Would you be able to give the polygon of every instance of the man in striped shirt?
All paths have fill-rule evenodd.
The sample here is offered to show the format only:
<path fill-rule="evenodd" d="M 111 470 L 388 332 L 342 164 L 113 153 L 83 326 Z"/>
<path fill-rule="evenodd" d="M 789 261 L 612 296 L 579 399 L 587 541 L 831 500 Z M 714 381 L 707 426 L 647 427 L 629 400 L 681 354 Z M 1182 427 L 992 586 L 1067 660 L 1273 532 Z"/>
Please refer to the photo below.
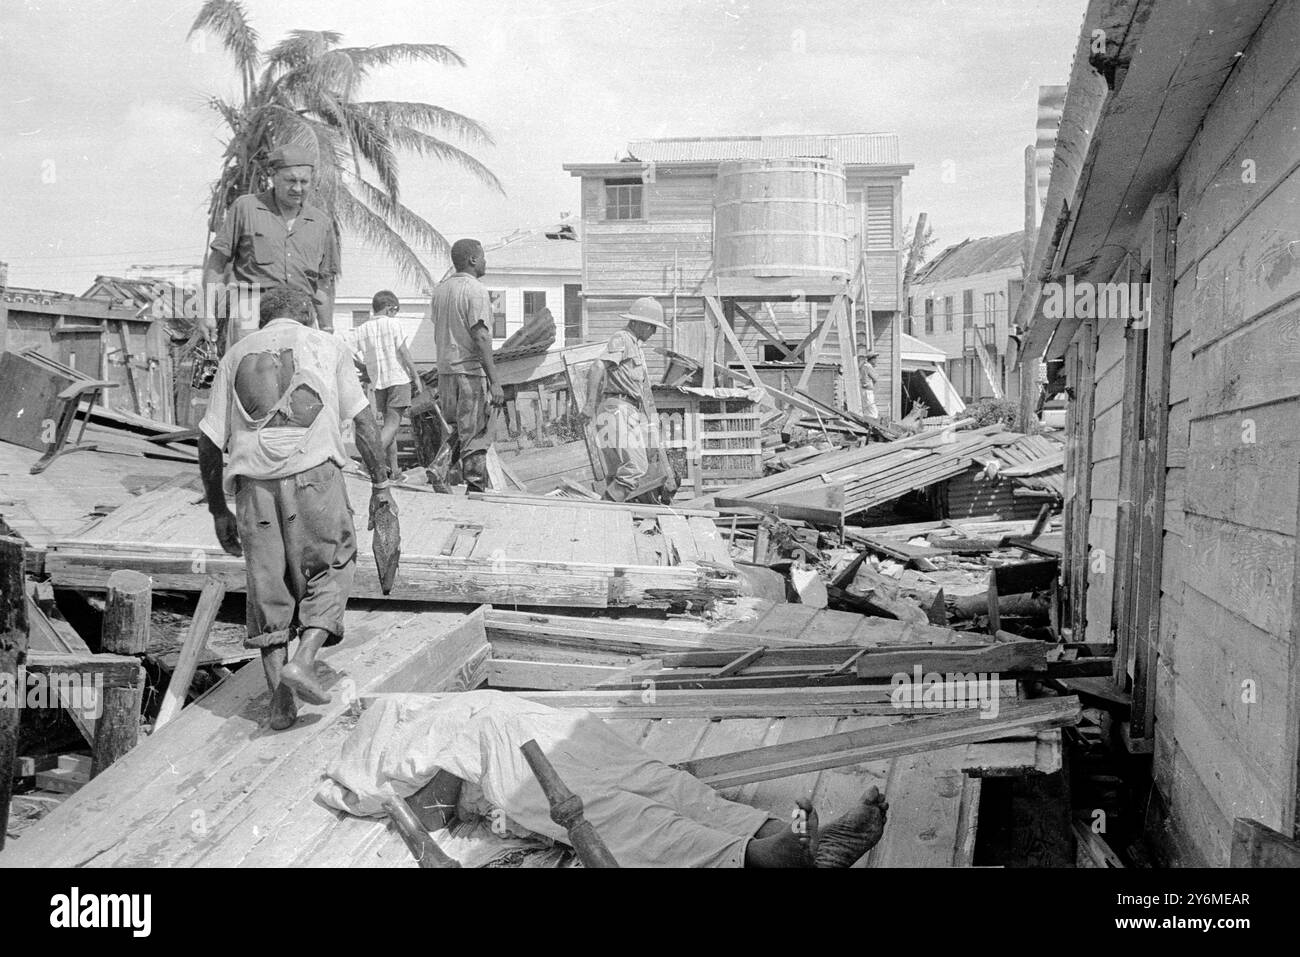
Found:
<path fill-rule="evenodd" d="M 398 315 L 401 303 L 391 291 L 384 290 L 377 293 L 372 299 L 372 316 L 354 331 L 353 344 L 354 358 L 363 367 L 374 391 L 375 402 L 381 421 L 381 439 L 391 474 L 398 476 L 397 437 L 403 414 L 410 408 L 413 394 L 420 391 L 422 384 L 408 350 L 407 339 Z"/>

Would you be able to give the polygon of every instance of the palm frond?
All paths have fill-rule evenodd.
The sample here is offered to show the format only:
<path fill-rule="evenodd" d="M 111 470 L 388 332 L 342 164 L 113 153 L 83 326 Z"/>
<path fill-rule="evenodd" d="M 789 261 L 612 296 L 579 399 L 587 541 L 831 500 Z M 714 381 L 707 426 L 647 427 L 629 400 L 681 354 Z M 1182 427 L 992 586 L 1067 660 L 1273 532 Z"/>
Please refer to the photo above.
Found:
<path fill-rule="evenodd" d="M 356 103 L 343 104 L 343 123 L 347 136 L 357 155 L 373 169 L 383 187 L 394 200 L 398 199 L 399 184 L 398 177 L 398 161 L 388 130 L 378 124 L 364 111 L 356 109 Z M 365 174 L 360 160 L 355 163 L 355 173 L 359 178 Z"/>
<path fill-rule="evenodd" d="M 339 193 L 337 211 L 340 221 L 365 244 L 379 251 L 391 260 L 402 278 L 417 285 L 427 287 L 433 285 L 433 277 L 406 241 L 379 215 L 343 188 Z"/>
<path fill-rule="evenodd" d="M 442 65 L 462 67 L 466 65 L 462 57 L 449 47 L 439 44 L 422 44 L 399 43 L 393 44 L 359 47 L 340 48 L 340 52 L 348 54 L 362 71 L 367 71 L 373 68 L 387 66 L 405 62 L 430 62 Z"/>
<path fill-rule="evenodd" d="M 377 123 L 392 126 L 408 126 L 426 133 L 450 133 L 473 145 L 495 145 L 495 140 L 482 124 L 462 114 L 427 103 L 395 101 L 361 101 L 354 104 L 370 113 Z"/>
<path fill-rule="evenodd" d="M 361 199 L 405 237 L 407 242 L 417 250 L 435 254 L 447 251 L 450 245 L 439 230 L 410 208 L 394 200 L 381 189 L 363 178 L 357 177 L 349 179 L 344 185 L 351 194 Z"/>
<path fill-rule="evenodd" d="M 200 31 L 210 31 L 215 34 L 226 50 L 232 54 L 240 71 L 245 99 L 249 94 L 261 55 L 258 49 L 259 35 L 251 24 L 243 4 L 235 0 L 206 0 L 187 33 L 187 41 Z"/>
<path fill-rule="evenodd" d="M 338 45 L 342 38 L 341 34 L 331 31 L 293 30 L 266 54 L 267 69 L 286 70 L 298 67 L 322 56 Z"/>
<path fill-rule="evenodd" d="M 471 173 L 482 182 L 505 196 L 504 187 L 494 173 L 472 155 L 449 143 L 409 127 L 401 126 L 392 128 L 388 132 L 391 143 L 395 148 L 410 150 L 422 156 L 431 157 L 454 164 Z"/>

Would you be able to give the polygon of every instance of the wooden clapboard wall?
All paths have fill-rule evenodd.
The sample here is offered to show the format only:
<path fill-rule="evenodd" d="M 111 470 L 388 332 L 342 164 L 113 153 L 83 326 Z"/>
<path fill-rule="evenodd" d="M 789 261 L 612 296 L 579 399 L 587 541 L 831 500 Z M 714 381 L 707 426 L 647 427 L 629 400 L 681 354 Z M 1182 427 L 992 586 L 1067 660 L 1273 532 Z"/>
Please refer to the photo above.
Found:
<path fill-rule="evenodd" d="M 1300 114 L 1300 23 L 1291 4 L 1278 3 L 1266 18 L 1208 111 L 1177 172 L 1180 213 L 1172 310 L 1159 653 L 1155 665 L 1155 774 L 1171 811 L 1179 848 L 1187 863 L 1227 864 L 1233 819 L 1245 815 L 1290 834 L 1295 826 L 1298 712 L 1293 602 L 1300 445 L 1300 174 L 1295 147 L 1295 117 Z"/>

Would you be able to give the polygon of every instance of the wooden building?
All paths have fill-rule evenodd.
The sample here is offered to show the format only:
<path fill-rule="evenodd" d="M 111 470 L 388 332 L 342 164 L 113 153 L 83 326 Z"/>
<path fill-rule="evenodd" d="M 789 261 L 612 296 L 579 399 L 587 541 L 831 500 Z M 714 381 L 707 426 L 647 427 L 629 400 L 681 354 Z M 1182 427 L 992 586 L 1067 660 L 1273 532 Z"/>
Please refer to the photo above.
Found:
<path fill-rule="evenodd" d="M 845 222 L 850 264 L 865 260 L 871 329 L 881 377 L 877 390 L 882 415 L 896 415 L 900 373 L 901 183 L 912 167 L 900 162 L 896 134 L 848 134 L 821 136 L 757 136 L 645 140 L 629 144 L 629 157 L 621 162 L 565 165 L 565 169 L 582 181 L 582 238 L 583 340 L 596 342 L 625 325 L 618 317 L 635 297 L 658 297 L 673 328 L 664 345 L 694 354 L 703 340 L 704 297 L 719 295 L 715 219 L 720 165 L 732 161 L 822 158 L 843 167 L 847 200 Z M 757 317 L 776 330 L 785 348 L 797 346 L 826 318 L 830 305 L 802 292 L 814 285 L 790 281 L 775 300 L 765 300 Z M 781 349 L 747 322 L 733 328 L 752 364 L 781 358 Z M 824 354 L 837 355 L 838 339 L 832 331 Z M 866 328 L 859 296 L 855 325 Z"/>
<path fill-rule="evenodd" d="M 969 239 L 945 249 L 919 271 L 908 291 L 904 323 L 906 333 L 945 352 L 947 377 L 965 401 L 991 396 L 1001 398 L 1006 394 L 1008 319 L 1015 311 L 1023 284 L 1022 231 L 999 236 Z"/>
<path fill-rule="evenodd" d="M 1066 97 L 1044 217 L 1019 317 L 1029 322 L 1025 356 L 1065 360 L 1069 387 L 1064 583 L 1069 593 L 1073 634 L 1091 642 L 1116 642 L 1116 690 L 1132 694 L 1127 739 L 1135 752 L 1152 752 L 1157 801 L 1173 860 L 1190 864 L 1228 864 L 1235 820 L 1250 817 L 1289 836 L 1297 829 L 1297 740 L 1300 735 L 1300 653 L 1296 638 L 1297 500 L 1300 476 L 1300 169 L 1295 120 L 1300 114 L 1300 16 L 1293 0 L 1241 0 L 1235 4 L 1094 0 L 1088 8 Z M 1121 298 L 1137 290 L 1144 302 L 1126 310 Z"/>

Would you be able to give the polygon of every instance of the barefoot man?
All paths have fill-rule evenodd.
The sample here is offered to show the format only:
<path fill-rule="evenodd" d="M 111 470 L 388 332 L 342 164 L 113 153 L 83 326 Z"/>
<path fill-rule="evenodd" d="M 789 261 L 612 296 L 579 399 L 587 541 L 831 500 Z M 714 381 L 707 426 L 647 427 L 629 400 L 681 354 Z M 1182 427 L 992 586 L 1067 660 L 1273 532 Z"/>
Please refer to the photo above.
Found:
<path fill-rule="evenodd" d="M 552 841 L 567 841 L 567 833 L 551 815 L 551 806 L 519 749 L 529 741 L 541 749 L 565 784 L 582 798 L 584 817 L 622 867 L 850 867 L 881 839 L 889 807 L 877 787 L 870 787 L 834 822 L 820 826 L 811 802 L 801 798 L 795 808 L 764 809 L 727 798 L 689 770 L 665 764 L 614 730 L 613 723 L 579 709 L 557 709 L 496 690 L 482 689 L 421 701 L 412 696 L 394 696 L 366 710 L 326 769 L 327 780 L 317 795 L 326 805 L 360 816 L 384 815 L 384 801 L 393 795 L 403 797 L 431 833 L 455 820 L 488 826 L 493 834 L 539 835 Z"/>
<path fill-rule="evenodd" d="M 244 555 L 247 575 L 247 647 L 259 648 L 272 697 L 270 724 L 275 731 L 290 727 L 297 718 L 297 698 L 317 705 L 331 700 L 314 676 L 317 651 L 342 641 L 344 612 L 355 569 L 355 531 L 341 468 L 349 462 L 342 439 L 341 422 L 351 419 L 355 426 L 356 443 L 372 479 L 371 517 L 381 503 L 393 507 L 379 431 L 344 342 L 313 327 L 316 313 L 312 299 L 300 291 L 279 287 L 261 293 L 259 330 L 238 341 L 222 358 L 214 380 L 208 410 L 199 427 L 199 466 L 218 541 L 229 555 Z M 226 506 L 229 492 L 235 493 L 237 517 Z M 296 654 L 288 661 L 288 645 L 299 638 Z M 223 468 L 222 450 L 229 446 L 229 468 Z"/>

